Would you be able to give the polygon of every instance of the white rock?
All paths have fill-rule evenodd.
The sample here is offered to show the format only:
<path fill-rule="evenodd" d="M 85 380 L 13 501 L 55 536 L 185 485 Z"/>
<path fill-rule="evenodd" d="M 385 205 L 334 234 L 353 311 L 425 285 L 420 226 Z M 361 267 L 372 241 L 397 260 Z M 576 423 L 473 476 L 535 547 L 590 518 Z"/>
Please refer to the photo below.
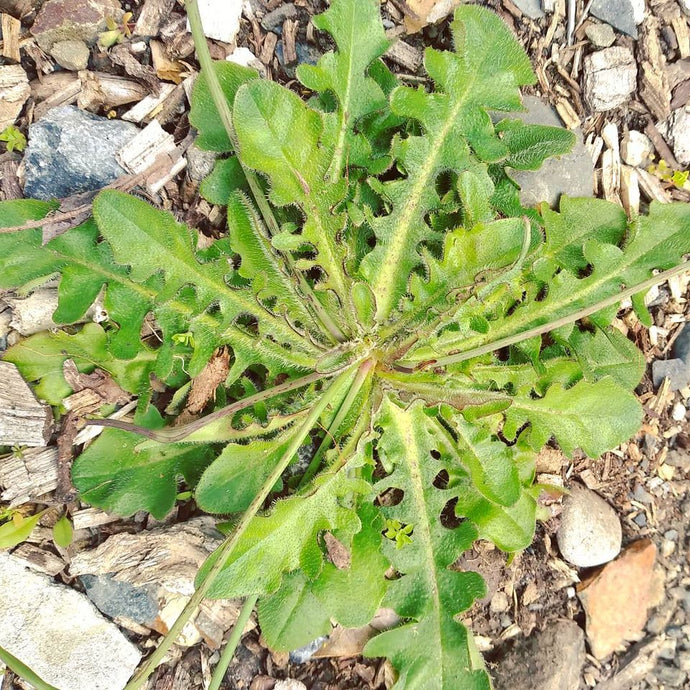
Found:
<path fill-rule="evenodd" d="M 137 648 L 125 638 L 116 626 L 98 613 L 93 605 L 80 593 L 63 585 L 55 584 L 49 577 L 30 571 L 11 555 L 0 552 L 0 645 L 31 668 L 46 682 L 63 690 L 122 690 L 139 662 L 140 654 Z"/>
<path fill-rule="evenodd" d="M 681 165 L 685 166 L 690 165 L 690 107 L 686 106 L 674 110 L 669 118 L 657 128 L 662 133 L 673 150 L 676 159 Z"/>
<path fill-rule="evenodd" d="M 633 167 L 645 167 L 649 161 L 654 149 L 651 140 L 643 133 L 636 130 L 630 130 L 623 138 L 621 144 L 621 154 L 625 163 Z"/>
<path fill-rule="evenodd" d="M 584 94 L 589 107 L 596 112 L 602 112 L 615 108 L 624 103 L 636 87 L 637 68 L 632 51 L 626 47 L 614 46 L 593 53 L 585 58 L 584 65 Z"/>
<path fill-rule="evenodd" d="M 616 557 L 620 551 L 622 540 L 622 531 L 619 519 L 612 507 L 598 495 L 581 485 L 575 484 L 571 489 L 571 494 L 564 501 L 561 523 L 557 533 L 557 540 L 561 553 L 566 560 L 578 567 L 590 567 L 606 563 Z"/>
<path fill-rule="evenodd" d="M 226 57 L 226 61 L 232 62 L 239 65 L 256 69 L 262 76 L 266 77 L 266 68 L 250 49 L 243 47 L 237 47 L 233 52 Z"/>
<path fill-rule="evenodd" d="M 286 679 L 284 680 L 278 680 L 274 686 L 273 685 L 274 690 L 307 690 L 306 685 L 300 681 L 295 679 Z"/>
<path fill-rule="evenodd" d="M 672 411 L 672 419 L 675 421 L 684 421 L 687 411 L 685 407 L 682 403 L 678 402 L 673 405 Z"/>
<path fill-rule="evenodd" d="M 240 28 L 240 20 L 242 13 L 243 0 L 199 0 L 198 5 L 205 36 L 209 38 L 227 43 L 233 43 Z M 191 30 L 188 22 L 187 31 Z"/>

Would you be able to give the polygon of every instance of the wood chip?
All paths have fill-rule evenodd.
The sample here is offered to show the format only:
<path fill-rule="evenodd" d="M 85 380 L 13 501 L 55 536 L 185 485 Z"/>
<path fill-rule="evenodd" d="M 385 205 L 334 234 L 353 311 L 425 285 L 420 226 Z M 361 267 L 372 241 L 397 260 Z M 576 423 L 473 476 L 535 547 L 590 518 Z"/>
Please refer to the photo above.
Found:
<path fill-rule="evenodd" d="M 660 157 L 673 169 L 681 169 L 681 167 L 675 158 L 675 156 L 655 125 L 650 121 L 645 128 L 645 133 L 650 139 Z"/>
<path fill-rule="evenodd" d="M 265 35 L 259 59 L 264 65 L 269 66 L 274 54 L 278 38 L 276 34 L 270 32 Z"/>
<path fill-rule="evenodd" d="M 131 173 L 138 174 L 150 170 L 151 174 L 146 180 L 147 191 L 152 195 L 157 193 L 160 189 L 186 166 L 186 159 L 180 155 L 174 141 L 173 136 L 164 131 L 157 121 L 153 120 L 135 137 L 117 152 L 116 158 L 121 165 Z"/>
<path fill-rule="evenodd" d="M 159 79 L 166 81 L 170 81 L 179 84 L 183 79 L 183 74 L 187 69 L 181 62 L 172 59 L 168 56 L 164 46 L 160 41 L 151 40 L 150 44 L 153 67 Z"/>
<path fill-rule="evenodd" d="M 675 34 L 678 45 L 679 54 L 682 59 L 690 57 L 690 39 L 687 19 L 679 14 L 673 18 L 671 24 Z"/>
<path fill-rule="evenodd" d="M 640 95 L 657 120 L 665 120 L 670 114 L 670 89 L 666 69 L 666 62 L 659 39 L 659 21 L 654 17 L 649 15 L 641 27 L 640 38 L 638 42 L 640 71 Z"/>
<path fill-rule="evenodd" d="M 0 445 L 11 446 L 45 446 L 50 438 L 52 427 L 52 413 L 50 407 L 37 401 L 30 387 L 23 379 L 15 365 L 8 362 L 0 362 Z"/>
<path fill-rule="evenodd" d="M 568 130 L 576 129 L 581 125 L 581 121 L 578 115 L 568 100 L 564 98 L 557 99 L 557 101 L 555 106 L 558 113 Z"/>
<path fill-rule="evenodd" d="M 95 528 L 121 520 L 119 516 L 106 513 L 96 508 L 86 508 L 73 513 L 71 517 L 73 526 L 75 530 Z"/>
<path fill-rule="evenodd" d="M 198 414 L 203 410 L 207 403 L 215 398 L 216 389 L 225 381 L 230 370 L 230 353 L 226 348 L 222 348 L 215 353 L 199 374 L 192 379 L 191 390 L 185 406 L 185 411 L 191 414 Z"/>
<path fill-rule="evenodd" d="M 6 160 L 0 164 L 0 198 L 3 200 L 13 200 L 23 198 L 23 193 L 19 182 L 17 173 L 19 165 L 18 161 L 14 160 Z"/>
<path fill-rule="evenodd" d="M 175 0 L 145 0 L 133 32 L 134 35 L 145 36 L 157 36 L 163 23 L 169 16 L 175 4 Z"/>
<path fill-rule="evenodd" d="M 133 77 L 142 81 L 149 89 L 153 94 L 157 95 L 160 90 L 160 84 L 153 69 L 149 66 L 143 65 L 135 55 L 133 55 L 128 44 L 119 44 L 110 49 L 108 56 L 113 64 L 123 67 L 126 73 Z"/>
<path fill-rule="evenodd" d="M 29 449 L 4 457 L 0 463 L 0 483 L 5 489 L 0 496 L 0 500 L 7 502 L 12 507 L 33 501 L 53 491 L 57 484 L 57 447 L 41 447 Z"/>
<path fill-rule="evenodd" d="M 416 72 L 422 64 L 422 55 L 420 51 L 402 40 L 398 40 L 392 44 L 390 48 L 386 51 L 385 56 L 389 58 L 404 68 L 412 72 Z"/>
<path fill-rule="evenodd" d="M 140 100 L 136 105 L 122 115 L 121 119 L 135 123 L 148 122 L 153 118 L 154 114 L 170 96 L 176 88 L 173 84 L 162 84 L 160 93 L 156 96 L 152 95 L 148 95 Z"/>
<path fill-rule="evenodd" d="M 629 218 L 639 215 L 640 203 L 640 199 L 639 180 L 637 170 L 629 166 L 622 166 L 620 179 L 621 187 L 621 200 Z"/>
<path fill-rule="evenodd" d="M 72 72 L 65 71 L 47 75 L 41 80 L 33 80 L 30 85 L 32 97 L 37 104 L 34 110 L 34 120 L 40 119 L 52 108 L 64 105 L 70 105 L 76 102 L 82 88 L 79 77 Z"/>
<path fill-rule="evenodd" d="M 2 50 L 1 55 L 11 61 L 19 63 L 21 59 L 19 43 L 21 28 L 21 22 L 9 14 L 3 13 L 0 17 L 0 24 L 2 32 Z"/>
<path fill-rule="evenodd" d="M 293 65 L 297 62 L 296 43 L 296 38 L 299 27 L 297 20 L 287 18 L 283 24 L 282 34 L 283 38 L 283 52 L 284 60 L 286 65 Z"/>
<path fill-rule="evenodd" d="M 27 75 L 24 70 L 20 65 L 6 65 L 0 67 L 0 94 L 2 94 L 2 98 L 0 98 L 0 132 L 7 127 L 14 124 L 31 92 Z"/>
<path fill-rule="evenodd" d="M 109 110 L 130 103 L 139 101 L 148 95 L 148 89 L 136 80 L 100 72 L 80 71 L 79 76 L 81 88 L 77 101 L 79 108 L 93 112 L 97 112 L 101 110 Z"/>
<path fill-rule="evenodd" d="M 66 564 L 59 556 L 49 551 L 40 548 L 32 544 L 25 542 L 12 552 L 12 556 L 23 561 L 25 565 L 32 569 L 50 576 L 56 576 L 65 568 Z"/>

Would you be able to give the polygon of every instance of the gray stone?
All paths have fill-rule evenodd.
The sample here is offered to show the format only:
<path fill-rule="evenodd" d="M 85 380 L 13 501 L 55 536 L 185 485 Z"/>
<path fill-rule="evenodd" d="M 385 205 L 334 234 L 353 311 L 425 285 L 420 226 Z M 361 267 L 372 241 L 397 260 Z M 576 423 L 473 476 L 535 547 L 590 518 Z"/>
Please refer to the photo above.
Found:
<path fill-rule="evenodd" d="M 109 17 L 119 22 L 123 13 L 118 0 L 48 0 L 42 6 L 32 26 L 31 31 L 41 48 L 48 53 L 55 42 L 66 40 L 81 40 L 91 45 L 95 42 L 99 33 L 105 31 L 107 27 L 106 21 Z"/>
<path fill-rule="evenodd" d="M 670 378 L 670 391 L 677 391 L 685 387 L 690 384 L 690 363 L 687 363 L 681 359 L 674 358 L 665 360 L 657 360 L 652 363 L 652 377 L 655 388 L 659 387 L 665 378 Z"/>
<path fill-rule="evenodd" d="M 291 651 L 289 655 L 290 662 L 296 664 L 303 664 L 310 660 L 317 651 L 321 648 L 328 638 L 327 636 L 322 636 L 297 649 Z"/>
<path fill-rule="evenodd" d="M 684 684 L 687 678 L 687 674 L 680 669 L 674 666 L 662 665 L 661 664 L 654 668 L 653 674 L 659 682 L 669 687 L 684 687 Z"/>
<path fill-rule="evenodd" d="M 594 0 L 590 8 L 590 14 L 595 17 L 609 24 L 618 30 L 631 36 L 637 39 L 637 25 L 642 22 L 644 14 L 644 0 Z"/>
<path fill-rule="evenodd" d="M 152 585 L 145 585 L 136 587 L 127 582 L 119 581 L 108 575 L 97 576 L 86 574 L 79 577 L 89 598 L 100 611 L 111 618 L 125 617 L 141 625 L 151 626 L 159 612 L 159 606 L 156 596 L 156 587 Z"/>
<path fill-rule="evenodd" d="M 603 112 L 615 108 L 623 104 L 636 89 L 637 68 L 634 56 L 631 50 L 625 47 L 613 46 L 612 47 L 597 51 L 587 56 L 584 61 L 584 94 L 586 102 L 594 112 Z"/>
<path fill-rule="evenodd" d="M 640 511 L 633 519 L 634 522 L 640 527 L 645 527 L 647 524 L 647 519 L 645 513 L 641 512 Z"/>
<path fill-rule="evenodd" d="M 669 451 L 669 452 L 665 460 L 665 464 L 679 469 L 685 473 L 690 473 L 690 450 L 685 450 L 676 449 Z M 670 530 L 666 533 L 670 533 L 677 532 L 676 530 Z M 666 539 L 671 539 L 665 535 L 664 535 Z"/>
<path fill-rule="evenodd" d="M 542 8 L 541 0 L 513 0 L 514 4 L 520 9 L 522 13 L 531 19 L 538 19 L 544 16 Z"/>
<path fill-rule="evenodd" d="M 297 9 L 293 3 L 283 3 L 274 10 L 266 14 L 261 20 L 261 24 L 264 30 L 273 32 L 281 36 L 283 22 L 288 18 L 292 19 L 296 18 L 298 13 Z"/>
<path fill-rule="evenodd" d="M 594 166 L 590 155 L 584 146 L 581 133 L 578 129 L 575 133 L 577 140 L 572 152 L 558 158 L 548 158 L 538 171 L 510 171 L 510 177 L 521 187 L 520 200 L 524 207 L 532 207 L 544 201 L 555 208 L 562 193 L 570 197 L 591 196 L 593 192 Z M 518 115 L 525 123 L 553 126 L 562 126 L 560 119 L 552 107 L 537 97 L 527 96 L 522 99 L 527 111 Z"/>
<path fill-rule="evenodd" d="M 51 48 L 50 53 L 59 65 L 68 70 L 73 71 L 79 71 L 85 69 L 88 64 L 90 53 L 88 46 L 83 41 L 73 40 L 57 41 Z"/>
<path fill-rule="evenodd" d="M 579 567 L 593 567 L 610 561 L 616 557 L 620 551 L 622 540 L 622 531 L 619 519 L 612 507 L 597 494 L 581 485 L 575 483 L 571 489 L 571 495 L 564 499 L 561 523 L 557 533 L 557 540 L 561 553 L 566 560 Z"/>
<path fill-rule="evenodd" d="M 25 154 L 25 196 L 40 199 L 63 198 L 76 193 L 100 189 L 127 172 L 116 162 L 115 153 L 138 133 L 138 128 L 133 124 L 97 116 L 72 106 L 64 106 L 50 110 L 41 120 L 29 126 L 29 142 Z"/>
<path fill-rule="evenodd" d="M 581 628 L 573 621 L 557 621 L 544 630 L 521 640 L 502 658 L 498 660 L 497 667 L 494 672 L 494 690 L 514 690 L 521 688 L 532 690 L 561 690 L 579 687 L 580 677 L 585 661 L 585 649 L 584 634 Z"/>
<path fill-rule="evenodd" d="M 682 328 L 673 345 L 673 350 L 672 350 L 674 357 L 679 358 L 690 364 L 690 324 L 686 323 Z"/>
<path fill-rule="evenodd" d="M 63 585 L 55 584 L 50 578 L 27 569 L 15 557 L 0 552 L 0 645 L 28 666 L 46 682 L 64 690 L 122 690 L 139 662 L 140 654 L 137 648 L 124 637 L 117 627 L 102 616 L 82 594 Z"/>
<path fill-rule="evenodd" d="M 599 48 L 605 48 L 610 46 L 614 43 L 616 38 L 615 33 L 609 24 L 589 23 L 586 27 L 585 31 L 586 35 L 593 45 Z"/>
<path fill-rule="evenodd" d="M 201 150 L 193 143 L 189 148 L 186 153 L 189 177 L 196 182 L 200 182 L 211 173 L 214 167 L 218 154 L 217 152 Z"/>

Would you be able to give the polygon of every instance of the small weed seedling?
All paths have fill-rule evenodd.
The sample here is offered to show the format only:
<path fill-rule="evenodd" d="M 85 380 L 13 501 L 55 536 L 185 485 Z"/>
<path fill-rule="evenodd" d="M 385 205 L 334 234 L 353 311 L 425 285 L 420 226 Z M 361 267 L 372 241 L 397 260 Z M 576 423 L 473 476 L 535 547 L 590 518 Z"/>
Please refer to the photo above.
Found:
<path fill-rule="evenodd" d="M 246 598 L 245 617 L 256 601 L 262 635 L 275 650 L 293 649 L 330 632 L 333 621 L 349 628 L 367 623 L 381 606 L 394 608 L 402 622 L 368 642 L 364 654 L 389 657 L 405 690 L 490 688 L 489 675 L 459 615 L 486 592 L 481 576 L 455 567 L 459 558 L 480 538 L 511 554 L 531 544 L 537 513 L 535 454 L 551 439 L 568 455 L 578 448 L 595 457 L 636 434 L 643 414 L 633 392 L 645 370 L 642 354 L 612 323 L 621 300 L 630 296 L 641 321 L 649 322 L 642 295 L 653 285 L 681 271 L 684 253 L 690 252 L 690 206 L 651 204 L 648 215 L 628 220 L 620 206 L 596 199 L 561 199 L 559 211 L 522 209 L 510 170 L 536 170 L 546 157 L 566 153 L 574 135 L 559 128 L 523 124 L 514 114 L 521 110 L 520 87 L 535 82 L 528 58 L 501 19 L 482 6 L 460 6 L 451 25 L 455 51 L 425 50 L 430 88 L 402 86 L 380 58 L 388 47 L 376 0 L 336 0 L 313 22 L 334 39 L 335 50 L 296 71 L 307 99 L 236 64 L 210 62 L 194 1 L 187 2 L 202 68 L 189 114 L 201 147 L 222 154 L 200 190 L 209 202 L 227 208 L 227 234 L 200 250 L 195 232 L 139 199 L 113 190 L 102 191 L 93 202 L 93 218 L 42 245 L 40 227 L 0 234 L 1 287 L 27 289 L 60 275 L 56 323 L 76 324 L 99 295 L 110 320 L 27 338 L 6 353 L 45 400 L 58 407 L 71 390 L 61 371 L 67 357 L 83 372 L 101 369 L 139 400 L 134 422 L 89 420 L 108 427 L 74 462 L 72 477 L 83 501 L 127 517 L 142 509 L 161 519 L 174 505 L 181 480 L 202 511 L 223 516 L 227 538 L 199 572 L 196 593 L 171 632 L 127 687 L 139 688 L 203 597 Z M 201 417 L 174 425 L 187 395 L 220 351 L 230 354 L 230 371 Z M 1 226 L 36 225 L 55 205 L 22 199 L 0 205 Z M 328 556 L 333 536 L 348 550 L 347 564 Z M 170 405 L 161 413 L 151 383 L 153 377 Z"/>

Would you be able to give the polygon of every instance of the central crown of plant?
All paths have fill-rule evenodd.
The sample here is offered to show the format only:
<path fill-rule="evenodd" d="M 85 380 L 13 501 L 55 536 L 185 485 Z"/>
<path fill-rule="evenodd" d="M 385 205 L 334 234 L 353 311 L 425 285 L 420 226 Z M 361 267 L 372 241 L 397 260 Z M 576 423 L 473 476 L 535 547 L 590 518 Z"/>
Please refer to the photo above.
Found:
<path fill-rule="evenodd" d="M 228 233 L 201 250 L 191 230 L 137 198 L 105 190 L 93 202 L 93 219 L 42 246 L 40 229 L 0 235 L 1 286 L 35 285 L 51 275 L 61 274 L 58 323 L 75 323 L 100 294 L 110 321 L 74 332 L 37 335 L 7 353 L 47 401 L 58 406 L 70 390 L 62 375 L 62 362 L 70 357 L 83 372 L 99 366 L 139 399 L 135 426 L 114 422 L 74 463 L 73 479 L 84 501 L 127 516 L 143 508 L 160 518 L 173 507 L 180 475 L 193 489 L 199 507 L 210 513 L 243 515 L 228 526 L 232 535 L 203 569 L 199 580 L 215 598 L 258 595 L 262 634 L 275 649 L 292 649 L 330 631 L 332 620 L 351 627 L 367 623 L 381 605 L 394 608 L 402 623 L 368 642 L 365 654 L 390 657 L 399 674 L 398 688 L 488 688 L 489 678 L 458 615 L 485 593 L 481 577 L 453 566 L 478 537 L 510 552 L 527 547 L 533 535 L 538 487 L 533 486 L 535 453 L 552 438 L 567 455 L 578 448 L 595 457 L 636 433 L 642 409 L 631 392 L 641 378 L 644 362 L 636 347 L 611 325 L 621 296 L 630 294 L 641 318 L 648 319 L 641 296 L 656 271 L 675 267 L 690 248 L 690 211 L 686 205 L 651 205 L 649 216 L 628 221 L 622 208 L 599 200 L 562 198 L 559 212 L 523 210 L 509 170 L 536 170 L 547 156 L 568 152 L 574 136 L 558 128 L 524 124 L 506 113 L 522 111 L 519 88 L 535 81 L 527 57 L 500 18 L 480 6 L 462 6 L 454 14 L 454 52 L 426 49 L 424 62 L 431 88 L 404 87 L 380 59 L 388 47 L 376 0 L 333 0 L 329 10 L 313 20 L 337 45 L 314 66 L 301 65 L 296 73 L 310 101 L 246 68 L 201 57 L 204 70 L 195 87 L 190 120 L 198 130 L 198 146 L 223 154 L 200 190 L 209 201 L 227 207 Z M 174 392 L 166 414 L 177 416 L 192 385 L 221 347 L 231 352 L 231 372 L 216 392 L 215 413 L 168 429 L 151 394 L 151 377 Z M 51 204 L 22 201 L 1 206 L 4 226 L 44 218 Z M 334 565 L 326 551 L 328 531 L 349 551 L 349 566 Z"/>

